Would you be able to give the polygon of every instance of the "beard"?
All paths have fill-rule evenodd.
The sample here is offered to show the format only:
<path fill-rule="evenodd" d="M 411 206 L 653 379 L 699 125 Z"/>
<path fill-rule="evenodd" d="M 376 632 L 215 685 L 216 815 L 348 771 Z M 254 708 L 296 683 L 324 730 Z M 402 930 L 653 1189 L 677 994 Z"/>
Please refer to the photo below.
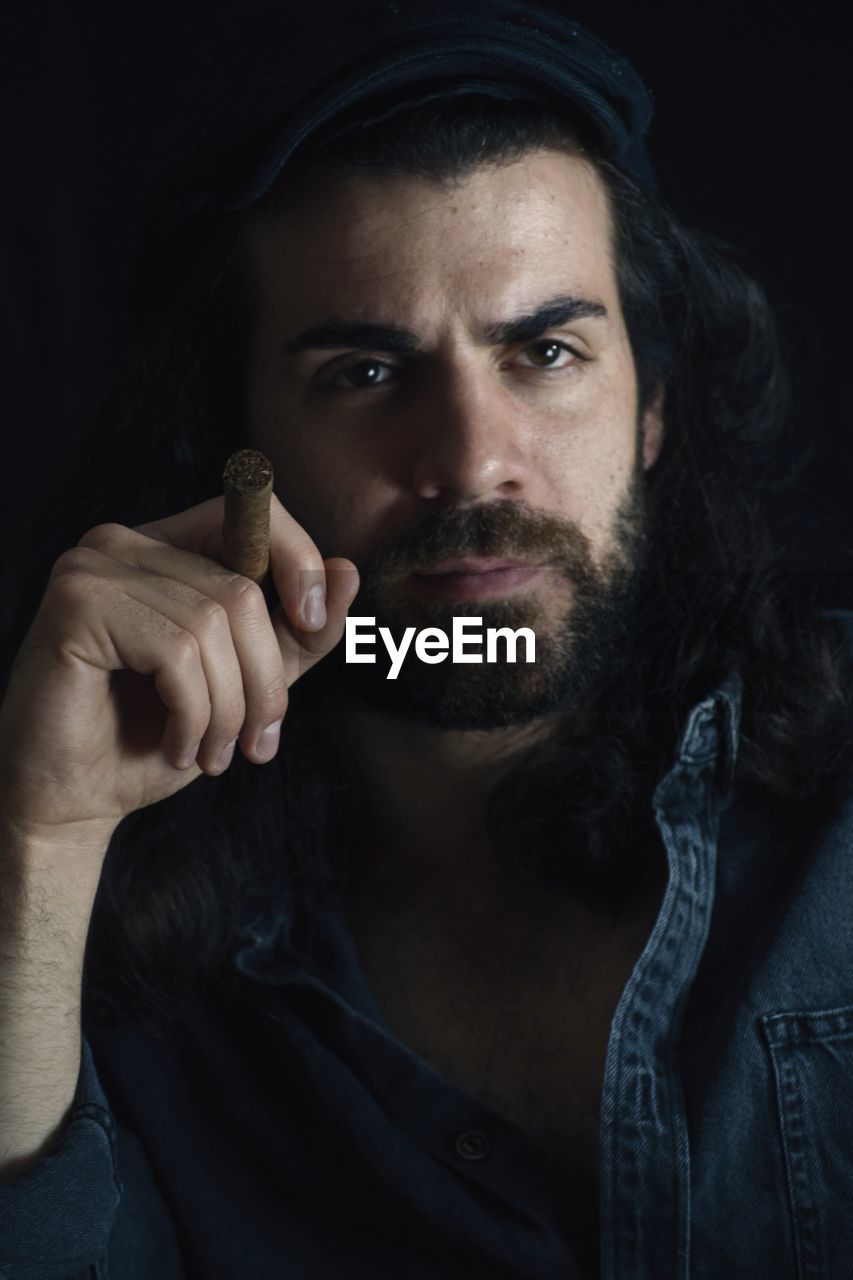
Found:
<path fill-rule="evenodd" d="M 607 555 L 596 565 L 589 540 L 574 523 L 508 499 L 473 508 L 446 507 L 428 513 L 405 534 L 382 541 L 367 558 L 357 563 L 361 584 L 349 615 L 374 617 L 376 628 L 387 627 L 398 645 L 407 627 L 437 627 L 450 635 L 453 617 L 481 617 L 483 628 L 532 628 L 536 638 L 535 662 L 525 663 L 523 639 L 515 663 L 501 661 L 478 664 L 453 664 L 450 656 L 434 665 L 419 661 L 411 647 L 395 681 L 386 678 L 391 659 L 377 638 L 376 664 L 346 664 L 343 641 L 318 666 L 326 698 L 354 698 L 370 707 L 436 728 L 481 731 L 520 725 L 560 712 L 576 714 L 598 701 L 616 670 L 632 659 L 631 634 L 648 565 L 648 508 L 639 431 L 634 466 L 627 490 L 613 514 Z M 428 595 L 413 583 L 410 575 L 429 571 L 432 564 L 463 555 L 514 557 L 547 567 L 538 569 L 539 582 L 514 598 L 489 597 L 471 603 Z"/>

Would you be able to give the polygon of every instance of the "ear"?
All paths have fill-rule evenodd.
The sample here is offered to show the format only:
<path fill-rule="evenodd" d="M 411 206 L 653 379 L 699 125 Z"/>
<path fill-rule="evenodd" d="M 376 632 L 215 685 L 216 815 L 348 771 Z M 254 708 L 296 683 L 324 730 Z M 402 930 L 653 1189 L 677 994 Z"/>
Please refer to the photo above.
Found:
<path fill-rule="evenodd" d="M 647 406 L 642 415 L 642 440 L 643 466 L 645 470 L 650 469 L 657 460 L 662 447 L 664 436 L 664 391 L 663 384 L 659 383 L 655 388 Z"/>

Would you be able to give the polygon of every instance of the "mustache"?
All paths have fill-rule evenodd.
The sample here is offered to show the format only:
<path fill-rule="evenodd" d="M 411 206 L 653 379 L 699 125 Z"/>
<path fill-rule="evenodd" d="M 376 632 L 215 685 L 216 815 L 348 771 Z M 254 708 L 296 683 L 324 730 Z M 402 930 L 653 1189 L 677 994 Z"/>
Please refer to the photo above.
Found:
<path fill-rule="evenodd" d="M 447 507 L 427 512 L 405 531 L 383 538 L 370 553 L 355 562 L 363 580 L 402 579 L 414 573 L 428 572 L 435 564 L 463 555 L 517 558 L 536 563 L 548 562 L 585 576 L 594 573 L 589 539 L 573 523 L 556 519 L 552 513 L 539 511 L 517 501 L 505 500 L 477 507 Z"/>

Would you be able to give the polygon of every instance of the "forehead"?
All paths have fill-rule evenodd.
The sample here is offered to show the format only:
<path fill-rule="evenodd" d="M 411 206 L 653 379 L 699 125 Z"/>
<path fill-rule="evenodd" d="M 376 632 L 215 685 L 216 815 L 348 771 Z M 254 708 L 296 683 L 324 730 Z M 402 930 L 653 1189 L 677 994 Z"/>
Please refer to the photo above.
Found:
<path fill-rule="evenodd" d="M 281 188 L 274 204 L 258 213 L 245 231 L 261 305 L 275 310 L 348 308 L 366 316 L 392 301 L 398 309 L 478 297 L 498 314 L 525 302 L 526 297 L 553 294 L 563 287 L 580 294 L 598 295 L 615 307 L 617 300 L 612 255 L 612 228 L 607 194 L 595 169 L 580 157 L 543 149 L 508 164 L 482 166 L 452 185 L 408 176 L 361 175 L 333 178 L 317 174 L 300 175 Z"/>

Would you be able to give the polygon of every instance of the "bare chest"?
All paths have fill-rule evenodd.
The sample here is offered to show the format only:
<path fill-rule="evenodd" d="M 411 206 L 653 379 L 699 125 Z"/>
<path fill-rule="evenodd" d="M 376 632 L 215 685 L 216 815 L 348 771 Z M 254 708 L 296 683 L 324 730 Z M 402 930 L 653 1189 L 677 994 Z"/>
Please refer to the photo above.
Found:
<path fill-rule="evenodd" d="M 564 1168 L 589 1194 L 597 1187 L 599 1170 L 598 1127 L 603 1076 L 613 1013 L 654 921 L 649 905 L 619 927 L 592 927 L 573 913 L 528 903 L 501 910 L 432 909 L 388 915 L 360 904 L 352 906 L 350 918 L 362 968 L 391 1031 L 447 1078 L 515 1124 Z"/>

